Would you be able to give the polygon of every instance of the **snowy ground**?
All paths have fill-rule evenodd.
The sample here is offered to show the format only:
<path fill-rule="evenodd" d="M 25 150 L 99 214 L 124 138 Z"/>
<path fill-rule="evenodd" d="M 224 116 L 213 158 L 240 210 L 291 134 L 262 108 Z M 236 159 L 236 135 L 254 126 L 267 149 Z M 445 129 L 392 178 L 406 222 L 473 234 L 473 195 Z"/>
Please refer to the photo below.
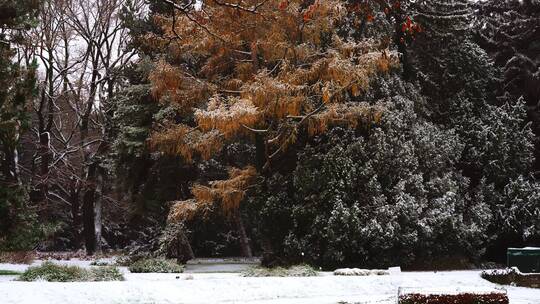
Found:
<path fill-rule="evenodd" d="M 14 277 L 0 276 L 0 304 L 47 304 L 70 303 L 84 304 L 97 303 L 126 304 L 175 303 L 276 303 L 280 304 L 303 303 L 336 303 L 343 301 L 354 303 L 387 304 L 395 304 L 398 287 L 409 287 L 436 290 L 460 290 L 465 291 L 501 288 L 480 278 L 479 271 L 423 272 L 404 272 L 400 274 L 383 276 L 353 277 L 334 276 L 330 273 L 321 273 L 320 277 L 296 278 L 245 278 L 233 273 L 195 273 L 173 274 L 132 274 L 122 267 L 127 279 L 123 282 L 60 283 L 38 282 L 21 282 L 7 281 Z M 540 289 L 513 287 L 507 287 L 511 304 L 540 304 Z M 0 270 L 24 270 L 27 265 L 0 264 Z M 88 267 L 89 262 L 73 260 L 61 263 Z"/>

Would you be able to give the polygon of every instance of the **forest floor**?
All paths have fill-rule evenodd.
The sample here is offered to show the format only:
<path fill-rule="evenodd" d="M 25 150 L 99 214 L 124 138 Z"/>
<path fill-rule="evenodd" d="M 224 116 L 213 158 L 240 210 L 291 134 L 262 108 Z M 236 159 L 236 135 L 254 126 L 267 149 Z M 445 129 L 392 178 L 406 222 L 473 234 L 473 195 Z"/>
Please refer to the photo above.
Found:
<path fill-rule="evenodd" d="M 497 289 L 502 287 L 479 278 L 480 271 L 407 272 L 383 276 L 349 277 L 335 276 L 331 273 L 323 272 L 317 277 L 269 277 L 255 278 L 243 277 L 238 273 L 139 274 L 131 273 L 126 268 L 120 267 L 127 280 L 120 282 L 84 282 L 64 283 L 40 282 L 22 282 L 12 281 L 16 276 L 0 276 L 0 304 L 47 304 L 70 303 L 84 304 L 97 303 L 115 304 L 186 303 L 273 303 L 281 304 L 304 303 L 330 303 L 395 304 L 399 287 L 435 290 L 460 290 L 465 292 Z M 505 286 L 510 299 L 510 304 L 540 304 L 540 289 Z M 0 269 L 5 270 L 24 271 L 29 265 L 11 264 L 0 264 Z M 72 260 L 55 262 L 89 268 L 89 261 Z"/>

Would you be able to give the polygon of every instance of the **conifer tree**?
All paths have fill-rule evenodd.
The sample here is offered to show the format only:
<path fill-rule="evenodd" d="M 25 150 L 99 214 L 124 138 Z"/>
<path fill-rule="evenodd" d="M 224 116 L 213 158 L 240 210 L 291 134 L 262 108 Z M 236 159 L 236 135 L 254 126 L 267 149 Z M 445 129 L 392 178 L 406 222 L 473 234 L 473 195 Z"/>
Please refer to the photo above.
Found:
<path fill-rule="evenodd" d="M 495 75 L 495 71 L 486 54 L 480 47 L 471 41 L 471 34 L 472 10 L 467 0 L 439 0 L 429 1 L 416 2 L 415 8 L 416 14 L 413 19 L 421 25 L 423 31 L 412 45 L 411 51 L 416 72 L 416 76 L 422 86 L 422 92 L 430 98 L 430 106 L 435 120 L 439 122 L 448 123 L 451 116 L 462 115 L 460 106 L 456 99 L 457 97 L 464 98 L 470 101 L 475 109 L 469 109 L 480 113 L 479 109 L 487 98 L 488 88 Z"/>
<path fill-rule="evenodd" d="M 21 41 L 21 32 L 30 27 L 33 14 L 37 8 L 38 1 L 11 1 L 0 1 L 0 88 L 0 148 L 0 235 L 0 249 L 22 249 L 33 241 L 28 233 L 31 229 L 32 219 L 28 213 L 27 204 L 27 195 L 19 175 L 18 150 L 21 134 L 27 125 L 27 107 L 35 88 L 35 66 L 30 62 L 20 62 L 14 59 L 17 43 Z M 16 240 L 10 239 L 15 236 Z"/>
<path fill-rule="evenodd" d="M 179 2 L 164 0 L 160 2 L 170 9 L 169 13 L 156 13 L 151 17 L 161 29 L 161 33 L 149 33 L 144 38 L 147 47 L 160 55 L 150 76 L 154 97 L 162 103 L 175 106 L 180 118 L 161 122 L 149 141 L 151 147 L 162 152 L 180 155 L 187 161 L 210 158 L 234 142 L 249 142 L 254 144 L 256 152 L 254 160 L 247 160 L 242 169 L 231 164 L 229 179 L 196 185 L 192 187 L 193 199 L 176 203 L 170 215 L 170 219 L 183 220 L 217 205 L 237 221 L 241 221 L 237 208 L 257 175 L 274 170 L 284 154 L 304 138 L 323 133 L 334 126 L 353 128 L 367 128 L 381 118 L 383 107 L 360 102 L 362 94 L 368 90 L 370 79 L 379 74 L 383 74 L 399 66 L 398 55 L 383 43 L 369 39 L 355 40 L 340 34 L 337 29 L 345 21 L 349 8 L 344 1 L 257 1 L 251 0 L 236 4 L 219 1 L 204 1 L 201 8 L 192 1 Z M 244 234 L 239 222 L 240 234 Z M 243 253 L 249 255 L 247 248 Z"/>
<path fill-rule="evenodd" d="M 540 52 L 540 46 L 537 42 L 540 38 L 540 2 L 533 1 L 502 0 L 504 1 L 482 1 L 474 5 L 478 15 L 475 20 L 475 39 L 488 53 L 495 63 L 503 72 L 498 89 L 499 102 L 509 102 L 513 103 L 522 96 L 527 106 L 528 120 L 532 121 L 532 128 L 536 137 L 540 136 L 540 109 L 537 105 L 540 101 Z M 535 169 L 537 173 L 540 169 L 540 148 L 537 143 L 535 152 L 536 160 Z"/>

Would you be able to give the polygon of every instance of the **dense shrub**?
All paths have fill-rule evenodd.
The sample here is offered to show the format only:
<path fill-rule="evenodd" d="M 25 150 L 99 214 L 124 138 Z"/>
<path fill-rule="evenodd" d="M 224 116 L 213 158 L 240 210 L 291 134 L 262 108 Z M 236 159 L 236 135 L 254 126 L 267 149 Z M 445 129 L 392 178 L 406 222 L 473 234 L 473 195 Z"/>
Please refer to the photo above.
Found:
<path fill-rule="evenodd" d="M 147 259 L 142 259 L 135 262 L 129 266 L 129 270 L 134 273 L 180 273 L 184 270 L 183 266 L 178 264 L 174 261 L 158 258 L 151 258 Z"/>
<path fill-rule="evenodd" d="M 86 271 L 86 277 L 85 281 L 120 281 L 124 280 L 124 278 L 118 267 L 105 266 L 103 267 L 98 267 L 92 268 Z"/>
<path fill-rule="evenodd" d="M 19 280 L 24 281 L 32 281 L 43 280 L 53 282 L 62 282 L 83 281 L 84 275 L 84 271 L 82 268 L 74 266 L 69 266 L 57 265 L 53 263 L 49 262 L 44 262 L 41 266 L 29 267 L 19 278 Z"/>
<path fill-rule="evenodd" d="M 526 274 L 521 273 L 517 268 L 513 267 L 511 268 L 492 270 L 486 270 L 481 273 L 482 278 L 496 284 L 507 285 L 519 286 L 540 288 L 540 274 L 536 273 Z"/>
<path fill-rule="evenodd" d="M 242 273 L 242 276 L 247 277 L 308 277 L 317 276 L 318 274 L 316 270 L 310 266 L 306 265 L 297 265 L 286 268 L 280 267 L 269 268 L 263 267 L 254 267 L 247 270 Z"/>
<path fill-rule="evenodd" d="M 406 265 L 416 260 L 461 253 L 470 257 L 478 257 L 484 247 L 485 229 L 491 216 L 488 206 L 484 203 L 482 193 L 478 191 L 469 192 L 469 181 L 455 169 L 464 148 L 453 131 L 445 131 L 415 115 L 414 102 L 401 97 L 395 97 L 387 105 L 389 109 L 378 128 L 372 131 L 368 138 L 357 137 L 351 132 L 337 130 L 327 137 L 321 137 L 300 153 L 298 165 L 291 176 L 274 175 L 261 188 L 261 197 L 252 201 L 252 206 L 258 210 L 257 215 L 261 218 L 259 231 L 269 243 L 274 254 L 288 262 L 304 261 L 324 266 L 343 265 L 381 266 L 397 263 Z"/>
<path fill-rule="evenodd" d="M 67 282 L 90 281 L 120 281 L 124 279 L 118 268 L 114 267 L 99 267 L 86 269 L 76 266 L 72 266 L 58 265 L 51 262 L 45 262 L 39 266 L 29 267 L 18 279 L 22 281 L 35 281 L 42 280 L 52 282 Z"/>

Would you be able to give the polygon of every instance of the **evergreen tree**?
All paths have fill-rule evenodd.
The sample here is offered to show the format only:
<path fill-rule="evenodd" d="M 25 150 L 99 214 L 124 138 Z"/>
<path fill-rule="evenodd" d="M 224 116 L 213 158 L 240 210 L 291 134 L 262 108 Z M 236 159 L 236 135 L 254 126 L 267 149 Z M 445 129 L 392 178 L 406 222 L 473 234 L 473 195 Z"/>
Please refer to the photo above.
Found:
<path fill-rule="evenodd" d="M 442 130 L 437 126 L 425 121 L 415 113 L 415 103 L 401 95 L 395 95 L 387 100 L 389 109 L 383 116 L 380 128 L 374 129 L 367 139 L 343 130 L 338 130 L 317 138 L 310 147 L 300 154 L 300 159 L 291 179 L 276 176 L 269 180 L 264 194 L 252 199 L 252 204 L 261 220 L 261 231 L 270 244 L 277 257 L 296 262 L 306 261 L 330 267 L 339 265 L 372 266 L 384 266 L 397 263 L 406 267 L 420 260 L 425 264 L 443 257 L 458 256 L 479 257 L 485 245 L 486 227 L 492 217 L 481 193 L 470 193 L 468 179 L 462 176 L 456 169 L 463 146 L 455 133 Z"/>
<path fill-rule="evenodd" d="M 496 72 L 486 53 L 477 45 L 471 41 L 471 34 L 472 10 L 467 0 L 436 0 L 432 1 L 418 1 L 415 6 L 416 10 L 415 21 L 419 23 L 423 30 L 416 38 L 411 47 L 411 55 L 417 78 L 423 87 L 422 93 L 430 98 L 429 102 L 435 122 L 449 123 L 449 119 L 464 114 L 459 112 L 461 106 L 454 101 L 458 95 L 461 99 L 468 99 L 473 107 L 468 109 L 480 113 L 484 103 L 488 97 L 489 89 Z"/>
<path fill-rule="evenodd" d="M 242 242 L 243 255 L 251 255 L 238 207 L 258 175 L 274 171 L 286 162 L 284 155 L 298 146 L 307 138 L 320 134 L 337 125 L 348 127 L 368 127 L 378 120 L 381 110 L 379 106 L 359 102 L 359 97 L 368 90 L 370 79 L 399 67 L 398 55 L 385 45 L 366 39 L 356 41 L 339 35 L 338 25 L 346 19 L 348 8 L 345 1 L 246 1 L 241 5 L 232 5 L 216 1 L 203 2 L 204 10 L 199 10 L 192 4 L 164 0 L 165 6 L 157 6 L 152 18 L 161 31 L 153 31 L 144 37 L 143 45 L 153 48 L 153 56 L 157 59 L 150 77 L 153 95 L 162 104 L 175 109 L 178 115 L 169 116 L 157 124 L 149 142 L 152 149 L 168 154 L 179 155 L 188 162 L 209 159 L 238 145 L 254 146 L 255 154 L 251 159 L 227 159 L 225 164 L 231 167 L 227 179 L 213 181 L 203 180 L 192 187 L 193 198 L 174 203 L 170 219 L 184 220 L 216 208 L 229 215 L 237 225 Z"/>
<path fill-rule="evenodd" d="M 13 58 L 15 54 L 17 43 L 21 41 L 21 32 L 30 27 L 33 15 L 38 5 L 38 1 L 1 1 L 0 6 L 0 88 L 0 149 L 0 235 L 0 249 L 21 249 L 33 244 L 32 226 L 35 222 L 27 207 L 27 195 L 19 173 L 18 150 L 21 134 L 26 129 L 28 120 L 27 109 L 35 90 L 35 64 L 27 62 L 19 62 Z"/>
<path fill-rule="evenodd" d="M 540 38 L 540 3 L 535 1 L 502 0 L 504 1 L 483 1 L 476 3 L 475 36 L 476 40 L 488 53 L 493 59 L 495 63 L 503 72 L 497 91 L 500 103 L 509 102 L 513 103 L 522 96 L 527 108 L 528 120 L 532 122 L 532 129 L 537 138 L 540 134 L 540 110 L 539 106 L 540 98 L 540 55 L 540 46 L 538 42 Z M 540 171 L 540 147 L 537 142 L 535 154 L 536 158 L 535 172 Z"/>
<path fill-rule="evenodd" d="M 467 1 L 444 1 L 419 1 L 417 8 L 418 13 L 415 20 L 421 24 L 425 30 L 413 45 L 413 55 L 418 78 L 423 88 L 422 92 L 430 98 L 427 106 L 432 111 L 431 118 L 447 128 L 456 130 L 465 146 L 458 167 L 471 181 L 471 186 L 482 188 L 481 193 L 493 195 L 488 201 L 495 219 L 488 232 L 496 238 L 506 247 L 510 239 L 507 234 L 500 231 L 500 227 L 505 226 L 503 218 L 509 217 L 508 211 L 519 207 L 517 200 L 511 208 L 507 203 L 502 203 L 508 184 L 523 181 L 528 178 L 533 160 L 533 136 L 525 118 L 525 105 L 516 95 L 497 100 L 496 88 L 500 72 L 484 50 L 472 41 L 472 32 L 473 12 Z M 534 184 L 533 180 L 525 182 Z M 527 178 L 518 179 L 521 175 Z"/>

